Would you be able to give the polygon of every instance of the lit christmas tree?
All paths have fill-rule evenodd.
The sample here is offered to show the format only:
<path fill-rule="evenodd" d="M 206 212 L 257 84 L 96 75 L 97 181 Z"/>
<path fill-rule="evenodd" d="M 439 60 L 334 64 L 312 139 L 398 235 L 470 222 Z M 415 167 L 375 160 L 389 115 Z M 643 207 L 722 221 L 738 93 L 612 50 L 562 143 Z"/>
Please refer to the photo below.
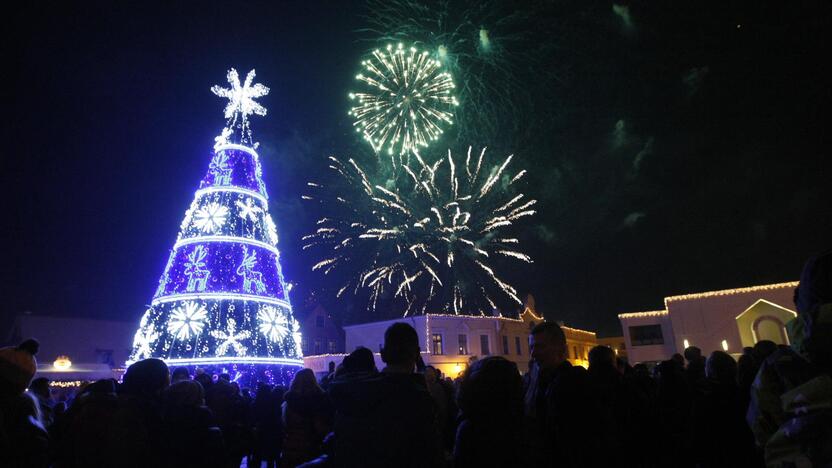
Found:
<path fill-rule="evenodd" d="M 266 115 L 266 109 L 253 100 L 267 94 L 269 89 L 261 84 L 252 84 L 256 72 L 250 71 L 242 85 L 235 69 L 228 72 L 230 88 L 212 87 L 214 93 L 229 100 L 225 110 L 226 126 L 217 138 L 209 167 L 182 222 L 179 233 L 149 309 L 144 313 L 135 336 L 130 362 L 150 357 L 162 358 L 171 366 L 197 366 L 242 377 L 286 383 L 293 373 L 302 366 L 299 325 L 293 316 L 287 290 L 280 268 L 276 227 L 268 210 L 268 198 L 248 118 L 250 114 Z"/>

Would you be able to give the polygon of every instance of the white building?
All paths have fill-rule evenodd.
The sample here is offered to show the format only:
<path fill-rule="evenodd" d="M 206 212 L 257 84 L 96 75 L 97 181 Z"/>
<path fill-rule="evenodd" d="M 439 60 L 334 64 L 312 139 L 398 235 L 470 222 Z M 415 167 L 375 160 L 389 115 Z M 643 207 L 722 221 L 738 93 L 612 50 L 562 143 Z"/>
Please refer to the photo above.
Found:
<path fill-rule="evenodd" d="M 664 298 L 665 308 L 661 310 L 619 314 L 630 363 L 662 361 L 668 359 L 675 353 L 682 353 L 687 346 L 697 346 L 706 355 L 715 350 L 723 350 L 736 356 L 741 354 L 743 347 L 752 346 L 759 340 L 770 340 L 780 344 L 789 344 L 785 324 L 796 316 L 793 303 L 793 294 L 798 282 L 781 283 L 673 296 Z"/>
<path fill-rule="evenodd" d="M 417 332 L 425 364 L 433 366 L 449 376 L 455 377 L 466 368 L 472 358 L 479 358 L 491 355 L 499 355 L 517 364 L 522 373 L 528 370 L 529 355 L 528 338 L 530 329 L 545 319 L 535 313 L 533 299 L 529 299 L 526 307 L 517 319 L 495 316 L 474 316 L 431 314 L 413 316 L 390 320 L 345 326 L 346 351 L 350 352 L 361 345 L 376 353 L 376 365 L 380 369 L 384 366 L 378 354 L 384 341 L 384 332 L 392 323 L 401 322 L 410 324 Z M 587 366 L 587 355 L 590 349 L 597 344 L 595 333 L 568 327 L 562 326 L 566 335 L 570 361 L 574 364 Z M 304 358 L 305 365 L 318 373 L 325 372 L 330 361 L 339 364 L 344 354 L 317 355 Z"/>

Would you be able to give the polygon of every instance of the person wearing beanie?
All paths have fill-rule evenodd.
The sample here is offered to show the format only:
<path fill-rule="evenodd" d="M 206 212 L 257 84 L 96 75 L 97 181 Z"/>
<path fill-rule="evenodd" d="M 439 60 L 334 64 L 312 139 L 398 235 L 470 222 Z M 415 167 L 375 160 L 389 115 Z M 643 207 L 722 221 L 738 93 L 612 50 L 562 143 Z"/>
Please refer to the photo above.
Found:
<path fill-rule="evenodd" d="M 10 347 L 0 348 L 0 392 L 14 394 L 18 394 L 25 391 L 37 370 L 37 365 L 35 357 L 39 347 L 39 343 L 33 339 L 29 339 L 14 347 Z"/>
<path fill-rule="evenodd" d="M 0 456 L 3 467 L 48 467 L 48 436 L 40 418 L 40 411 L 37 399 L 25 392 L 37 369 L 35 357 L 39 345 L 36 340 L 30 339 L 15 347 L 0 348 Z"/>

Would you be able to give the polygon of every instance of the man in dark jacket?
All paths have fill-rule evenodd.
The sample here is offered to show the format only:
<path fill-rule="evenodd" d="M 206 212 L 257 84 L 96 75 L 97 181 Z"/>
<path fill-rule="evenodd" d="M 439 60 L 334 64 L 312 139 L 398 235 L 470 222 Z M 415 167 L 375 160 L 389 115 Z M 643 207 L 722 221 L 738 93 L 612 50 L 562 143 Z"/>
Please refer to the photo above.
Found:
<path fill-rule="evenodd" d="M 384 344 L 381 354 L 386 366 L 381 373 L 365 372 L 354 373 L 348 372 L 338 376 L 331 384 L 329 392 L 336 410 L 334 430 L 335 434 L 335 465 L 342 467 L 427 467 L 440 466 L 441 460 L 437 436 L 434 406 L 423 377 L 414 372 L 419 353 L 418 335 L 412 327 L 404 323 L 395 323 L 386 330 Z"/>
<path fill-rule="evenodd" d="M 524 428 L 526 432 L 525 443 L 525 466 L 543 466 L 576 467 L 592 465 L 591 423 L 596 420 L 593 410 L 595 406 L 591 400 L 592 394 L 585 369 L 571 365 L 567 359 L 567 348 L 564 332 L 556 323 L 544 322 L 534 327 L 530 334 L 530 348 L 534 363 L 526 386 L 524 399 L 525 415 Z"/>

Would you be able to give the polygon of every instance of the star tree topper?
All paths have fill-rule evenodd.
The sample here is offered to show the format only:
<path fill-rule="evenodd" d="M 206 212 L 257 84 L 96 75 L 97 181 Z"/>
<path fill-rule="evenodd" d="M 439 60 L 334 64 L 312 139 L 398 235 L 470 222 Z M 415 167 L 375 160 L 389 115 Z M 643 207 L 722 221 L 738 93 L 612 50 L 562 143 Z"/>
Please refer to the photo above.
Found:
<path fill-rule="evenodd" d="M 253 68 L 247 75 L 245 81 L 241 86 L 237 70 L 232 68 L 228 71 L 227 78 L 230 88 L 225 88 L 215 85 L 210 90 L 217 96 L 229 99 L 224 111 L 227 120 L 227 124 L 221 135 L 216 140 L 218 145 L 229 142 L 228 137 L 235 133 L 234 130 L 240 129 L 240 143 L 246 145 L 252 145 L 251 132 L 249 125 L 248 116 L 252 114 L 263 116 L 267 115 L 267 109 L 253 99 L 269 94 L 269 88 L 260 83 L 252 84 L 256 74 Z"/>

